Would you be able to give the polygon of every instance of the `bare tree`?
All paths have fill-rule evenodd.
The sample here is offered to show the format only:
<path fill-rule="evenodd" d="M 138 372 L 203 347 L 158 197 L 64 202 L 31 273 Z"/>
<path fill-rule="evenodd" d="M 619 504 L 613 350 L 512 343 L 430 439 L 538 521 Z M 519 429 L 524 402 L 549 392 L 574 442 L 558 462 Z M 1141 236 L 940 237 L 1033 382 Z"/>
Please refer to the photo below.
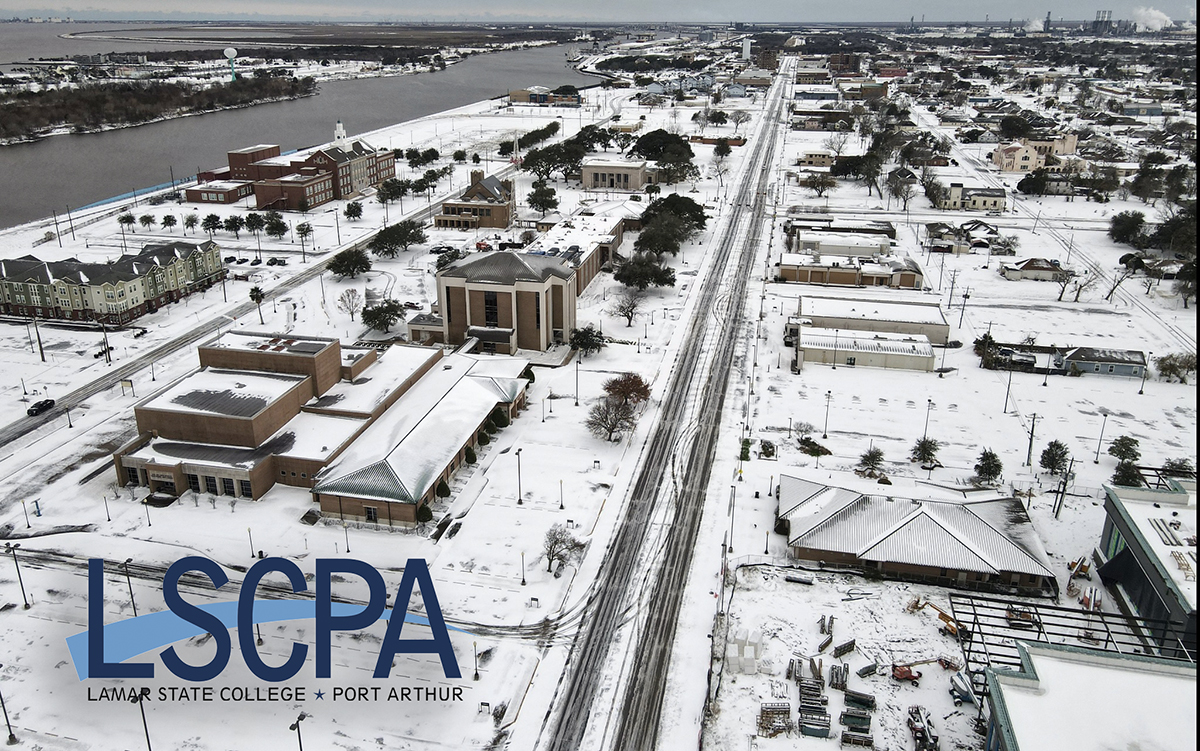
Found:
<path fill-rule="evenodd" d="M 586 546 L 585 542 L 573 536 L 563 524 L 555 524 L 547 532 L 544 539 L 543 551 L 548 565 L 547 571 L 551 572 L 556 562 L 568 563 L 572 560 L 580 558 Z"/>
<path fill-rule="evenodd" d="M 823 147 L 832 152 L 835 157 L 841 157 L 849 141 L 849 134 L 845 132 L 837 132 L 832 134 L 823 141 Z"/>
<path fill-rule="evenodd" d="M 1136 274 L 1136 268 L 1121 267 L 1123 268 L 1114 275 L 1110 289 L 1103 299 L 1110 301 L 1118 289 L 1123 283 Z"/>
<path fill-rule="evenodd" d="M 901 201 L 905 211 L 907 211 L 909 203 L 915 195 L 915 187 L 910 183 L 905 181 L 897 180 L 891 182 L 888 187 L 891 196 Z"/>
<path fill-rule="evenodd" d="M 632 430 L 636 424 L 632 405 L 605 398 L 592 407 L 586 422 L 588 429 L 597 437 L 601 437 L 611 442 L 614 436 Z"/>
<path fill-rule="evenodd" d="M 630 372 L 625 372 L 618 376 L 610 379 L 603 384 L 603 388 L 609 398 L 628 404 L 637 404 L 650 399 L 651 393 L 650 386 L 640 375 Z"/>
<path fill-rule="evenodd" d="M 618 298 L 609 312 L 613 315 L 623 317 L 627 320 L 627 327 L 631 327 L 633 321 L 637 316 L 639 312 L 640 306 L 644 293 L 635 287 L 627 287 Z"/>
<path fill-rule="evenodd" d="M 746 123 L 751 119 L 750 113 L 742 110 L 736 110 L 729 114 L 730 121 L 735 125 L 735 134 L 739 131 L 741 126 Z"/>
<path fill-rule="evenodd" d="M 362 296 L 357 289 L 353 289 L 344 290 L 337 300 L 337 308 L 350 316 L 353 322 L 357 313 L 362 309 L 364 302 Z"/>
<path fill-rule="evenodd" d="M 835 190 L 839 187 L 838 180 L 826 173 L 814 173 L 807 176 L 800 182 L 801 186 L 813 192 L 816 197 L 821 198 L 828 192 Z"/>
<path fill-rule="evenodd" d="M 1079 302 L 1082 293 L 1096 286 L 1100 279 L 1098 275 L 1085 275 L 1087 276 L 1077 277 L 1074 280 L 1072 290 L 1074 295 L 1073 302 Z"/>
<path fill-rule="evenodd" d="M 1062 301 L 1064 295 L 1067 289 L 1071 284 L 1075 274 L 1069 270 L 1064 269 L 1054 273 L 1053 281 L 1058 285 L 1060 290 L 1056 301 Z"/>

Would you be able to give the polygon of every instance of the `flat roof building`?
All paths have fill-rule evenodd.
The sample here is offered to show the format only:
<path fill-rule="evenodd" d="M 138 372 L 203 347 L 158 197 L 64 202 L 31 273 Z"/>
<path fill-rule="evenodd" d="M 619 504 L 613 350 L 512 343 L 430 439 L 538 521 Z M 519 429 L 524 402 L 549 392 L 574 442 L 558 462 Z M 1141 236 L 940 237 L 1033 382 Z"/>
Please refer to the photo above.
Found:
<path fill-rule="evenodd" d="M 808 325 L 819 328 L 900 334 L 922 335 L 935 344 L 947 344 L 950 334 L 950 327 L 939 304 L 920 301 L 899 301 L 862 298 L 845 298 L 809 295 L 803 295 L 798 299 L 796 318 L 806 320 Z M 800 323 L 789 322 L 788 336 L 794 336 Z"/>

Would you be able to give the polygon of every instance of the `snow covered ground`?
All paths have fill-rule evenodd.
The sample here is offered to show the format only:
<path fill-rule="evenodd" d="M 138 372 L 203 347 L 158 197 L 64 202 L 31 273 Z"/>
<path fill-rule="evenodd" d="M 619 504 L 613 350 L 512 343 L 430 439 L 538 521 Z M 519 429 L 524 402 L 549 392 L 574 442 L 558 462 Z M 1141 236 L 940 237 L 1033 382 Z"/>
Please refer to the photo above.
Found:
<path fill-rule="evenodd" d="M 408 557 L 428 560 L 443 610 L 459 632 L 452 637 L 465 681 L 445 681 L 434 658 L 398 659 L 390 685 L 462 686 L 464 701 L 399 706 L 331 701 L 336 686 L 369 686 L 380 627 L 334 642 L 334 680 L 316 680 L 307 666 L 292 684 L 308 689 L 305 701 L 224 704 L 211 716 L 156 702 L 146 708 L 154 742 L 187 749 L 289 748 L 291 723 L 300 710 L 314 715 L 301 728 L 311 744 L 337 748 L 483 747 L 501 734 L 516 748 L 534 747 L 665 383 L 709 241 L 725 207 L 712 165 L 712 146 L 692 144 L 705 178 L 676 188 L 711 208 L 710 227 L 675 260 L 678 287 L 651 291 L 633 327 L 608 311 L 618 284 L 602 273 L 580 297 L 579 324 L 595 322 L 616 341 L 577 365 L 537 369 L 527 410 L 454 479 L 451 497 L 434 508 L 454 518 L 443 536 L 301 524 L 312 503 L 305 490 L 278 486 L 256 504 L 190 495 L 165 509 L 147 508 L 113 486 L 110 452 L 133 435 L 132 404 L 197 367 L 190 350 L 134 377 L 135 396 L 112 388 L 71 414 L 6 447 L 0 459 L 0 530 L 22 542 L 24 584 L 36 603 L 24 612 L 10 559 L 0 564 L 0 608 L 0 633 L 6 646 L 0 684 L 19 735 L 47 749 L 118 749 L 140 745 L 139 717 L 133 706 L 89 702 L 64 653 L 62 639 L 85 628 L 85 580 L 80 569 L 36 555 L 45 551 L 166 565 L 188 553 L 212 557 L 238 580 L 254 549 L 289 558 L 310 574 L 316 558 L 350 556 L 380 567 L 393 593 Z M 819 468 L 851 468 L 870 445 L 884 449 L 888 474 L 924 476 L 906 457 L 929 415 L 929 435 L 945 443 L 934 480 L 965 482 L 982 447 L 1001 454 L 1007 483 L 1034 490 L 1030 511 L 1059 572 L 1098 541 L 1103 516 L 1096 493 L 1115 465 L 1107 455 L 1092 463 L 1105 413 L 1104 443 L 1123 433 L 1137 437 L 1147 462 L 1195 453 L 1196 395 L 1192 387 L 1160 382 L 1104 377 L 1062 378 L 1012 373 L 981 370 L 969 344 L 990 327 L 997 339 L 1179 352 L 1195 334 L 1194 318 L 1173 298 L 1146 294 L 1130 281 L 1107 303 L 1098 288 L 1077 303 L 1057 302 L 1055 284 L 1006 281 L 997 274 L 998 260 L 972 254 L 925 261 L 908 221 L 967 220 L 974 214 L 935 211 L 918 197 L 906 213 L 846 182 L 827 200 L 831 212 L 851 218 L 887 218 L 901 228 L 900 247 L 925 265 L 930 292 L 874 291 L 874 295 L 949 302 L 952 337 L 966 346 L 946 351 L 947 375 L 811 365 L 791 374 L 782 329 L 800 294 L 866 294 L 766 281 L 782 250 L 782 214 L 790 204 L 823 205 L 782 177 L 802 149 L 818 146 L 824 135 L 789 132 L 777 166 L 776 216 L 742 315 L 746 333 L 723 417 L 724 428 L 681 621 L 661 738 L 689 746 L 698 735 L 721 592 L 732 624 L 764 630 L 769 670 L 752 676 L 723 676 L 716 716 L 703 732 L 705 748 L 739 748 L 753 732 L 757 703 L 775 699 L 790 651 L 813 652 L 820 614 L 837 615 L 837 635 L 860 640 L 852 668 L 871 658 L 906 659 L 953 651 L 928 614 L 907 615 L 902 607 L 914 593 L 944 601 L 944 590 L 828 575 L 812 587 L 785 583 L 773 568 L 740 569 L 736 592 L 721 588 L 721 541 L 732 541 L 732 559 L 755 554 L 783 560 L 786 540 L 771 532 L 775 508 L 768 491 L 782 467 L 819 470 L 797 447 L 795 426 L 808 421 L 831 452 Z M 252 309 L 230 325 L 359 340 L 365 329 L 333 304 L 343 289 L 373 289 L 427 306 L 434 294 L 430 253 L 418 246 L 354 279 L 316 278 L 262 305 L 263 324 Z M 1041 256 L 1109 271 L 1122 251 L 1102 233 L 1117 206 L 1043 199 L 995 221 L 1022 241 L 1018 257 Z M 0 349 L 11 377 L 2 403 L 8 420 L 23 413 L 19 376 L 33 399 L 66 393 L 109 366 L 91 356 L 99 335 L 41 325 L 46 365 L 19 326 L 4 325 Z M 493 159 L 497 143 L 549 122 L 556 112 L 501 108 L 486 102 L 364 135 L 378 147 L 479 151 L 490 173 L 506 165 Z M 305 269 L 298 243 L 263 239 L 263 254 L 288 257 L 288 267 L 252 267 L 259 278 L 216 289 L 139 320 L 150 335 L 113 334 L 119 362 L 245 303 L 252 283 L 273 287 Z M 607 378 L 631 369 L 654 383 L 655 395 L 631 437 L 610 445 L 591 437 L 581 423 Z M 119 204 L 75 216 L 75 242 L 41 244 L 33 252 L 53 257 L 109 258 L 120 252 Z M 586 111 L 562 111 L 567 134 L 594 117 L 646 118 L 645 128 L 693 129 L 689 107 L 637 108 L 624 92 L 593 91 Z M 1033 413 L 1038 414 L 1033 461 L 1049 439 L 1063 440 L 1077 459 L 1074 491 L 1058 521 L 1041 492 L 1054 482 L 1023 464 Z M 943 719 L 944 735 L 968 743 L 970 714 L 953 708 L 940 679 L 913 689 L 880 677 L 860 681 L 899 710 L 922 702 Z M 368 199 L 360 221 L 333 220 L 341 201 L 311 212 L 317 258 L 383 224 L 384 208 Z M 540 544 L 547 528 L 562 522 L 588 544 L 587 555 L 558 578 L 547 572 Z M 42 221 L 0 234 L 0 253 L 21 256 L 53 223 Z M 278 664 L 307 623 L 263 628 L 267 660 Z M 131 614 L 124 577 L 108 576 L 105 605 L 108 620 Z M 139 613 L 164 608 L 157 582 L 134 579 Z M 562 213 L 605 195 L 570 188 L 557 180 Z M 132 212 L 228 214 L 248 208 L 162 205 Z M 217 234 L 226 253 L 252 258 L 256 239 Z M 430 231 L 430 244 L 473 245 L 476 233 Z M 908 748 L 896 714 L 883 714 L 890 748 Z M 239 656 L 217 685 L 252 685 Z M 125 246 L 181 237 L 138 229 Z M 418 209 L 424 198 L 387 208 L 390 223 Z M 754 459 L 736 461 L 741 431 L 754 441 Z M 185 648 L 194 664 L 212 653 L 199 638 Z M 725 185 L 736 179 L 745 149 L 734 148 Z M 842 601 L 852 586 L 874 591 L 878 598 Z M 777 443 L 775 460 L 757 458 L 761 439 Z M 444 190 L 458 192 L 472 166 L 467 162 Z M 362 598 L 363 587 L 339 581 L 335 593 Z M 480 702 L 507 707 L 500 720 L 480 711 Z M 736 99 L 721 108 L 757 110 L 760 103 Z M 516 193 L 524 198 L 532 178 L 518 173 Z M 479 683 L 471 680 L 475 650 L 482 654 Z M 971 294 L 959 324 L 962 290 Z M 160 667 L 157 684 L 175 685 Z M 985 179 L 967 165 L 963 178 Z M 733 135 L 728 125 L 705 134 Z"/>

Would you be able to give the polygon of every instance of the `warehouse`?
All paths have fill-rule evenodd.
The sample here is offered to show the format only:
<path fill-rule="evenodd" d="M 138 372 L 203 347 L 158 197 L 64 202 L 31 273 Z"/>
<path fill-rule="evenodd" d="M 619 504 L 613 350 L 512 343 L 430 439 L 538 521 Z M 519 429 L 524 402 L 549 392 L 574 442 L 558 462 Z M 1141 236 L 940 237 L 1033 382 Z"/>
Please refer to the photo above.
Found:
<path fill-rule="evenodd" d="M 923 336 L 936 345 L 944 345 L 949 341 L 950 327 L 939 304 L 935 302 L 878 300 L 862 298 L 840 298 L 810 295 L 803 295 L 798 300 L 796 316 L 789 322 L 789 335 L 793 337 L 799 325 L 797 319 L 807 319 L 807 325 L 821 328 L 917 335 Z"/>
<path fill-rule="evenodd" d="M 800 326 L 797 332 L 793 370 L 798 373 L 807 362 L 854 367 L 869 367 L 913 370 L 929 372 L 935 369 L 935 358 L 932 346 L 925 336 L 917 334 L 892 334 Z"/>

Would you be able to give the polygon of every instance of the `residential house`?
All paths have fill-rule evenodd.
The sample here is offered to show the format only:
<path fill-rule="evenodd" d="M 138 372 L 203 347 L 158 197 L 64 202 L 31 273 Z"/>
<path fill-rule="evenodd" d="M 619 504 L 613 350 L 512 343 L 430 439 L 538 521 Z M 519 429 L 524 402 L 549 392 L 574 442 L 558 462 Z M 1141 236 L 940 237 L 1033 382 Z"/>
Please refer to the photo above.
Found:
<path fill-rule="evenodd" d="M 488 176 L 481 170 L 471 170 L 469 186 L 455 199 L 449 199 L 443 202 L 440 213 L 434 217 L 434 227 L 441 228 L 474 229 L 481 227 L 506 228 L 511 224 L 516 212 L 516 200 L 511 181 Z"/>
<path fill-rule="evenodd" d="M 1145 376 L 1147 365 L 1146 355 L 1142 351 L 1081 347 L 1075 347 L 1063 353 L 1055 353 L 1052 361 L 1053 367 L 1070 372 L 1100 374 L 1140 378 Z"/>
<path fill-rule="evenodd" d="M 961 183 L 952 183 L 939 203 L 938 207 L 944 210 L 951 209 L 996 211 L 1001 212 L 1006 210 L 1006 193 L 1004 189 L 998 188 L 964 187 Z"/>
<path fill-rule="evenodd" d="M 1032 280 L 1041 281 L 1056 281 L 1064 274 L 1070 273 L 1063 270 L 1060 263 L 1056 260 L 1050 260 L 1042 258 L 1031 258 L 1018 262 L 1001 264 L 999 270 L 1001 276 L 1010 281 Z"/>
<path fill-rule="evenodd" d="M 991 161 L 1003 172 L 1031 172 L 1041 168 L 1044 164 L 1044 157 L 1033 147 L 1027 144 L 1019 142 L 1015 142 L 999 146 L 991 154 Z"/>
<path fill-rule="evenodd" d="M 806 149 L 801 155 L 797 161 L 797 165 L 801 166 L 827 168 L 832 166 L 835 162 L 835 158 L 833 153 L 827 149 Z"/>

